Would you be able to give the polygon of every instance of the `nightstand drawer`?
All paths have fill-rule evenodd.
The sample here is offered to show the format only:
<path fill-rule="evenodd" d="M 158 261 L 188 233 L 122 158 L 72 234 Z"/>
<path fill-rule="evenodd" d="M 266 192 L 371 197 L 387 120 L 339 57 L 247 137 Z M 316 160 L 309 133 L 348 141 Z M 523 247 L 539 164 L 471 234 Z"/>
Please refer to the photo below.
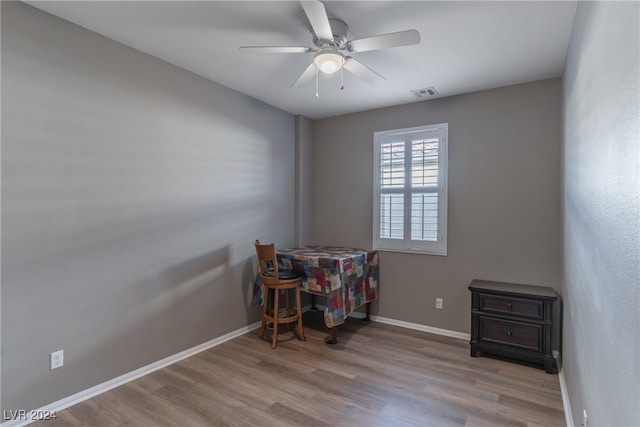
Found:
<path fill-rule="evenodd" d="M 481 333 L 478 340 L 480 342 L 493 343 L 502 345 L 506 345 L 523 349 L 542 352 L 543 350 L 543 326 L 541 325 L 524 323 L 497 319 L 483 316 L 479 316 L 479 324 Z"/>
<path fill-rule="evenodd" d="M 538 300 L 523 299 L 510 297 L 505 297 L 488 294 L 479 294 L 479 309 L 483 312 L 508 315 L 513 316 L 525 317 L 529 319 L 543 319 L 543 302 Z"/>

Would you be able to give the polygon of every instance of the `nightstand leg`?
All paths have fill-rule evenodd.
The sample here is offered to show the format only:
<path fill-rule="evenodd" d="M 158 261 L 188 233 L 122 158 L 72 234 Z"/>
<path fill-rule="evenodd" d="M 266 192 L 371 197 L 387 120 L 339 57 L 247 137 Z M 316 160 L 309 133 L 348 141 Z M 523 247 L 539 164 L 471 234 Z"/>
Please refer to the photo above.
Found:
<path fill-rule="evenodd" d="M 544 368 L 547 374 L 554 374 L 558 372 L 555 368 L 554 363 L 554 359 L 550 357 L 545 357 L 544 360 Z"/>
<path fill-rule="evenodd" d="M 478 353 L 477 344 L 478 343 L 471 343 L 470 349 L 470 353 L 471 357 L 476 357 Z"/>

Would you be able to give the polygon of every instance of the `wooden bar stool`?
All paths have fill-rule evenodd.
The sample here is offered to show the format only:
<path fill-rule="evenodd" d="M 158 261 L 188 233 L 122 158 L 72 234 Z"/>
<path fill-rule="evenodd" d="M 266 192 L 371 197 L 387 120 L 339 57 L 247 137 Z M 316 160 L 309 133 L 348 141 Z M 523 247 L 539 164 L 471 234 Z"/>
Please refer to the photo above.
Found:
<path fill-rule="evenodd" d="M 262 322 L 259 337 L 263 337 L 267 323 L 273 323 L 272 340 L 272 348 L 275 349 L 277 345 L 278 325 L 283 324 L 290 326 L 293 322 L 297 322 L 297 333 L 300 340 L 305 341 L 302 321 L 301 298 L 300 290 L 301 278 L 294 270 L 279 270 L 277 260 L 275 244 L 261 244 L 257 239 L 255 244 L 259 265 L 259 276 L 264 286 Z M 290 306 L 289 292 L 295 291 L 295 307 Z M 281 308 L 280 291 L 285 291 L 285 304 Z M 269 306 L 272 297 L 273 308 Z"/>

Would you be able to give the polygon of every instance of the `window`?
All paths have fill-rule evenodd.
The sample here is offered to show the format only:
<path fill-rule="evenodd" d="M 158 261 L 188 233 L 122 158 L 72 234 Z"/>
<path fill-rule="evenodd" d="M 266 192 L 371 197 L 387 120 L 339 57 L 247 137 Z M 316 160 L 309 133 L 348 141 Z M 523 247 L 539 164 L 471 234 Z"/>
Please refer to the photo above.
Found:
<path fill-rule="evenodd" d="M 415 252 L 440 255 L 446 255 L 447 209 L 447 154 L 448 124 L 441 124 L 379 132 L 374 133 L 374 249 L 405 252 Z"/>

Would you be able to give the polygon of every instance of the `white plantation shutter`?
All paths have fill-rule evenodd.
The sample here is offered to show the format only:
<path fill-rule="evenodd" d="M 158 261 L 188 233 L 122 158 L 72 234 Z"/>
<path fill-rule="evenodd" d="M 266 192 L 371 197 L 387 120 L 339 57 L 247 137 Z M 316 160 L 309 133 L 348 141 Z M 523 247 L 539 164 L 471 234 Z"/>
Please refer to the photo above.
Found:
<path fill-rule="evenodd" d="M 384 250 L 406 251 L 446 255 L 447 160 L 448 124 L 434 125 L 380 132 L 374 134 L 374 248 Z"/>
<path fill-rule="evenodd" d="M 380 234 L 383 238 L 390 239 L 402 239 L 404 234 L 404 195 L 402 191 L 405 181 L 405 146 L 404 142 L 389 142 L 381 146 L 380 157 L 380 168 L 379 185 L 384 191 L 380 193 L 380 206 L 379 210 L 380 216 Z"/>

